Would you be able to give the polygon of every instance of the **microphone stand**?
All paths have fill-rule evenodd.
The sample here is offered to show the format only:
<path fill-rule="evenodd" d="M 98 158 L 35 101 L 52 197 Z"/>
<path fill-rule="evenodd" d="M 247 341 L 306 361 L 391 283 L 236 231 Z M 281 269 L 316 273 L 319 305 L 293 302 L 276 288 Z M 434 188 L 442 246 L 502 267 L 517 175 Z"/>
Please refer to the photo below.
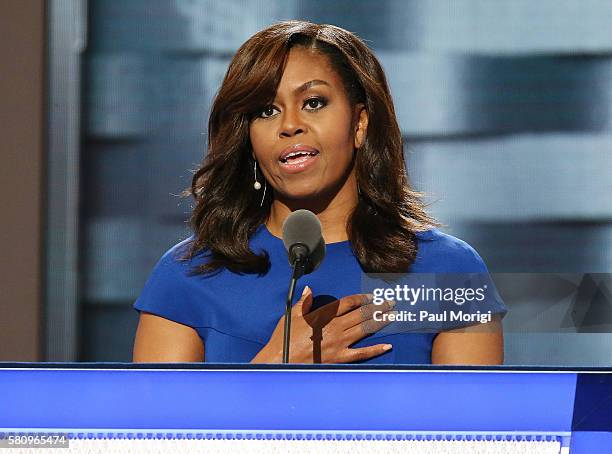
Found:
<path fill-rule="evenodd" d="M 295 290 L 295 286 L 299 277 L 304 276 L 308 262 L 308 248 L 299 242 L 292 247 L 290 255 L 294 258 L 293 263 L 292 272 L 287 299 L 286 300 L 284 332 L 283 355 L 283 364 L 289 363 L 289 351 L 290 337 L 291 317 L 292 303 Z"/>

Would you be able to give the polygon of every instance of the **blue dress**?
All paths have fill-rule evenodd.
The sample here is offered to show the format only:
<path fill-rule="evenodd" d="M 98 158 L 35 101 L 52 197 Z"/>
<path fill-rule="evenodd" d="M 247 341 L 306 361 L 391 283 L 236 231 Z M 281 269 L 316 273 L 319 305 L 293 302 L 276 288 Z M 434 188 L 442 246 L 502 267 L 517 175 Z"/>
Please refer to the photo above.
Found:
<path fill-rule="evenodd" d="M 185 252 L 189 238 L 174 246 L 165 253 L 154 268 L 134 306 L 137 311 L 145 311 L 194 328 L 205 344 L 205 362 L 226 363 L 249 363 L 268 341 L 284 310 L 291 270 L 282 240 L 273 236 L 263 224 L 250 239 L 251 249 L 257 253 L 264 249 L 268 252 L 271 264 L 269 272 L 262 277 L 255 274 L 237 274 L 224 269 L 213 275 L 187 275 L 191 267 L 203 263 L 206 258 L 200 253 L 189 261 L 176 260 Z M 296 301 L 306 285 L 312 289 L 315 303 L 337 299 L 348 295 L 362 293 L 362 270 L 351 250 L 349 241 L 326 244 L 326 256 L 318 269 L 300 279 L 296 288 Z M 443 233 L 436 228 L 418 234 L 418 255 L 409 272 L 414 273 L 488 273 L 485 265 L 475 250 L 463 241 Z M 391 332 L 383 330 L 361 339 L 353 347 L 389 343 L 393 345 L 392 350 L 363 363 L 394 364 L 430 364 L 432 345 L 436 332 Z M 505 313 L 506 309 L 500 299 L 490 299 L 479 306 L 495 313 Z"/>

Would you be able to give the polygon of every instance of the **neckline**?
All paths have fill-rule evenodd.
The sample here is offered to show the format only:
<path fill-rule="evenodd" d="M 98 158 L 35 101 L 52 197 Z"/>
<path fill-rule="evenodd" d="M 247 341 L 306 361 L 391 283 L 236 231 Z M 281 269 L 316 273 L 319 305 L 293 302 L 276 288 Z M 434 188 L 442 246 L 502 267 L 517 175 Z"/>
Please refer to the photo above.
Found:
<path fill-rule="evenodd" d="M 277 241 L 282 243 L 283 242 L 282 238 L 280 238 L 271 233 L 267 227 L 265 223 L 262 223 L 260 227 L 266 235 Z M 350 242 L 350 240 L 346 240 L 342 241 L 329 243 L 326 243 L 326 247 L 334 247 L 337 245 L 348 245 Z"/>

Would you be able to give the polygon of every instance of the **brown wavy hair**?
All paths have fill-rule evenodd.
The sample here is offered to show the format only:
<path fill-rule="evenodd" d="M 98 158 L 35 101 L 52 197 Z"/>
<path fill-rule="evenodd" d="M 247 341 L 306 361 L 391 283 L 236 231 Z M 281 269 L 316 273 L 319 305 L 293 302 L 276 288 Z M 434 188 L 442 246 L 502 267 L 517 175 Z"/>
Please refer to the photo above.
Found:
<path fill-rule="evenodd" d="M 208 152 L 201 166 L 195 171 L 191 185 L 182 195 L 195 197 L 195 205 L 189 221 L 194 233 L 194 238 L 187 253 L 182 258 L 186 260 L 205 250 L 208 259 L 195 270 L 194 274 L 211 273 L 225 268 L 238 273 L 266 273 L 270 266 L 268 253 L 258 255 L 249 248 L 249 237 L 268 219 L 273 199 L 273 191 L 269 191 L 261 207 L 261 192 L 252 189 L 254 163 L 249 133 L 249 122 L 267 105 L 273 101 L 284 70 L 290 49 L 298 45 L 314 50 L 326 56 L 341 78 L 353 107 L 359 102 L 365 106 L 369 120 L 365 139 L 355 156 L 355 171 L 359 192 L 358 204 L 349 218 L 346 227 L 352 250 L 365 272 L 406 273 L 416 258 L 417 244 L 415 233 L 439 225 L 427 214 L 421 201 L 422 194 L 411 189 L 405 170 L 402 139 L 385 75 L 379 62 L 367 45 L 352 33 L 332 25 L 319 25 L 304 21 L 285 21 L 273 25 L 255 34 L 238 49 L 229 66 L 212 106 L 208 126 Z M 265 177 L 258 171 L 259 182 Z"/>

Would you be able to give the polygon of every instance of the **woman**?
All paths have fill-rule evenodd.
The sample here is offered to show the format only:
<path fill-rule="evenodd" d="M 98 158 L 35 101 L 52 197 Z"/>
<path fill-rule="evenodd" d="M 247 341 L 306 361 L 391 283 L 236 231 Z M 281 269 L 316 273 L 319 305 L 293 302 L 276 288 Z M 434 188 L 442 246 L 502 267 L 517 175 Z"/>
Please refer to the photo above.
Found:
<path fill-rule="evenodd" d="M 328 254 L 319 269 L 299 280 L 301 296 L 293 308 L 290 362 L 323 362 L 500 364 L 504 356 L 500 315 L 505 311 L 503 304 L 490 302 L 488 308 L 494 316 L 491 321 L 439 333 L 426 332 L 389 334 L 382 329 L 390 322 L 372 319 L 373 311 L 392 312 L 392 302 L 377 306 L 361 290 L 362 273 L 487 273 L 484 263 L 469 245 L 437 230 L 435 221 L 426 214 L 417 193 L 411 190 L 404 169 L 402 139 L 383 69 L 369 48 L 352 33 L 337 27 L 290 20 L 270 26 L 252 37 L 236 52 L 213 104 L 209 121 L 208 153 L 188 192 L 197 201 L 190 221 L 195 235 L 169 250 L 159 261 L 134 307 L 141 312 L 134 348 L 134 362 L 282 362 L 284 300 L 291 272 L 281 238 L 282 221 L 295 209 L 309 209 L 319 217 Z"/>

